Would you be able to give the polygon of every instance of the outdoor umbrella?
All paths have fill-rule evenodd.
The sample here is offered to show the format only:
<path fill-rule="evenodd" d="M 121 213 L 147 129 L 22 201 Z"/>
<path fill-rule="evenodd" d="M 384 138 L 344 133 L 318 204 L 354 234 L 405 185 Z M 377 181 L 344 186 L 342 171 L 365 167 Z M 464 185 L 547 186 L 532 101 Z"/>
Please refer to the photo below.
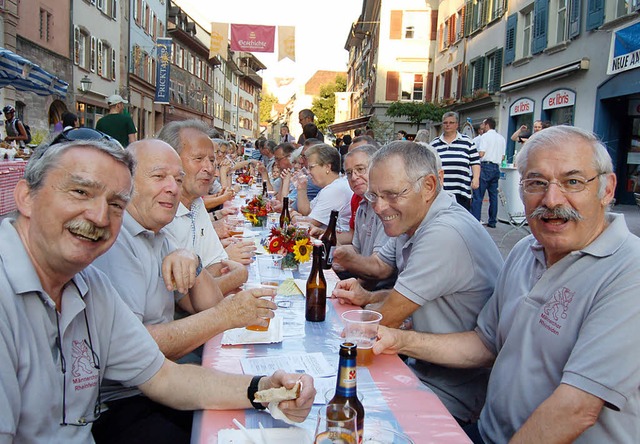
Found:
<path fill-rule="evenodd" d="M 0 87 L 12 86 L 21 91 L 30 91 L 42 96 L 53 95 L 57 95 L 63 97 L 67 95 L 68 83 L 49 73 L 34 63 L 4 48 L 0 47 Z"/>

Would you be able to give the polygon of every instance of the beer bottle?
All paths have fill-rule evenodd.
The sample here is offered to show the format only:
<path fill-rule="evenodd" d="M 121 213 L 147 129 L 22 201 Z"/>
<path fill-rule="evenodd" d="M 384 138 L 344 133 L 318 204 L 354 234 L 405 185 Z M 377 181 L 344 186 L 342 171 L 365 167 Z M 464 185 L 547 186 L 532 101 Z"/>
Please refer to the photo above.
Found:
<path fill-rule="evenodd" d="M 336 225 L 339 213 L 337 210 L 332 210 L 330 215 L 330 219 L 329 224 L 326 230 L 320 239 L 324 245 L 324 253 L 323 257 L 322 266 L 325 269 L 331 269 L 333 260 L 333 254 L 337 244 L 336 229 Z"/>
<path fill-rule="evenodd" d="M 264 181 L 262 183 L 263 190 L 262 191 L 262 196 L 265 198 L 269 197 L 268 196 L 267 183 L 268 182 Z"/>
<path fill-rule="evenodd" d="M 365 414 L 363 406 L 357 396 L 356 365 L 356 361 L 357 351 L 356 344 L 349 342 L 341 343 L 339 355 L 340 356 L 336 388 L 334 396 L 329 402 L 329 404 L 338 404 L 353 408 L 357 414 L 358 443 L 363 443 L 363 430 Z"/>
<path fill-rule="evenodd" d="M 285 228 L 285 226 L 289 224 L 291 220 L 288 204 L 289 202 L 288 197 L 283 197 L 282 209 L 279 221 L 280 227 L 281 228 Z"/>
<path fill-rule="evenodd" d="M 322 253 L 323 245 L 319 243 L 313 245 L 313 264 L 306 286 L 306 300 L 305 317 L 307 321 L 316 322 L 324 322 L 326 313 L 326 291 L 327 287 L 325 278 L 322 269 Z"/>

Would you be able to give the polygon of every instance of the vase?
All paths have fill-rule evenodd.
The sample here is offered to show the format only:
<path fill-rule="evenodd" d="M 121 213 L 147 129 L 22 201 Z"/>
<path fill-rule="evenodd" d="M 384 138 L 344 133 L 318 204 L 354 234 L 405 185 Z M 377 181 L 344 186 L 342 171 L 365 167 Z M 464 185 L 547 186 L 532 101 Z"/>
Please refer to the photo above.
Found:
<path fill-rule="evenodd" d="M 281 267 L 283 271 L 296 271 L 298 270 L 298 266 L 299 264 L 295 257 L 293 253 L 289 253 L 283 257 L 281 264 Z"/>

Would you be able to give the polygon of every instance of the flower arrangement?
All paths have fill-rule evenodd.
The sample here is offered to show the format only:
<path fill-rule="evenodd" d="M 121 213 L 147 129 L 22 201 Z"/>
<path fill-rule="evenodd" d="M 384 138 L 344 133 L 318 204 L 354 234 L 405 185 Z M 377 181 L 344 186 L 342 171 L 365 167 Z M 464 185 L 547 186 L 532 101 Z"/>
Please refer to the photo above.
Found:
<path fill-rule="evenodd" d="M 250 200 L 241 210 L 246 219 L 250 221 L 252 225 L 258 227 L 263 226 L 266 219 L 267 215 L 270 210 L 270 205 L 268 201 L 261 195 L 257 195 Z"/>
<path fill-rule="evenodd" d="M 242 184 L 248 184 L 246 185 L 252 184 L 253 180 L 253 178 L 250 173 L 243 172 L 236 178 L 237 183 Z"/>
<path fill-rule="evenodd" d="M 295 227 L 294 225 L 287 225 L 283 228 L 277 227 L 272 228 L 269 236 L 263 240 L 263 246 L 271 254 L 283 254 L 282 265 L 283 269 L 297 267 L 299 263 L 306 262 L 310 259 L 310 255 L 313 249 L 309 235 L 307 230 Z"/>

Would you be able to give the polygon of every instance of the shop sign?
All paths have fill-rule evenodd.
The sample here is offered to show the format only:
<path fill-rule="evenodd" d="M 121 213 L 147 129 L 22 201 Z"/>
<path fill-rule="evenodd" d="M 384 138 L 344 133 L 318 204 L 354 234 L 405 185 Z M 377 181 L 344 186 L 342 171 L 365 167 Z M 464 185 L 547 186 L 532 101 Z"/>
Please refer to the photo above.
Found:
<path fill-rule="evenodd" d="M 575 105 L 575 92 L 567 89 L 560 89 L 552 92 L 543 99 L 543 103 L 542 108 L 545 110 L 573 106 Z"/>
<path fill-rule="evenodd" d="M 625 28 L 613 32 L 611 41 L 609 61 L 606 73 L 610 75 L 640 67 L 640 32 L 640 21 Z"/>
<path fill-rule="evenodd" d="M 510 116 L 514 116 L 524 114 L 533 113 L 534 109 L 534 103 L 532 100 L 525 98 L 521 98 L 516 101 L 511 105 L 510 110 Z"/>
<path fill-rule="evenodd" d="M 170 85 L 171 65 L 170 61 L 171 55 L 172 38 L 158 38 L 156 48 L 157 55 L 156 74 L 156 88 L 154 100 L 155 103 L 164 104 L 170 104 Z"/>

